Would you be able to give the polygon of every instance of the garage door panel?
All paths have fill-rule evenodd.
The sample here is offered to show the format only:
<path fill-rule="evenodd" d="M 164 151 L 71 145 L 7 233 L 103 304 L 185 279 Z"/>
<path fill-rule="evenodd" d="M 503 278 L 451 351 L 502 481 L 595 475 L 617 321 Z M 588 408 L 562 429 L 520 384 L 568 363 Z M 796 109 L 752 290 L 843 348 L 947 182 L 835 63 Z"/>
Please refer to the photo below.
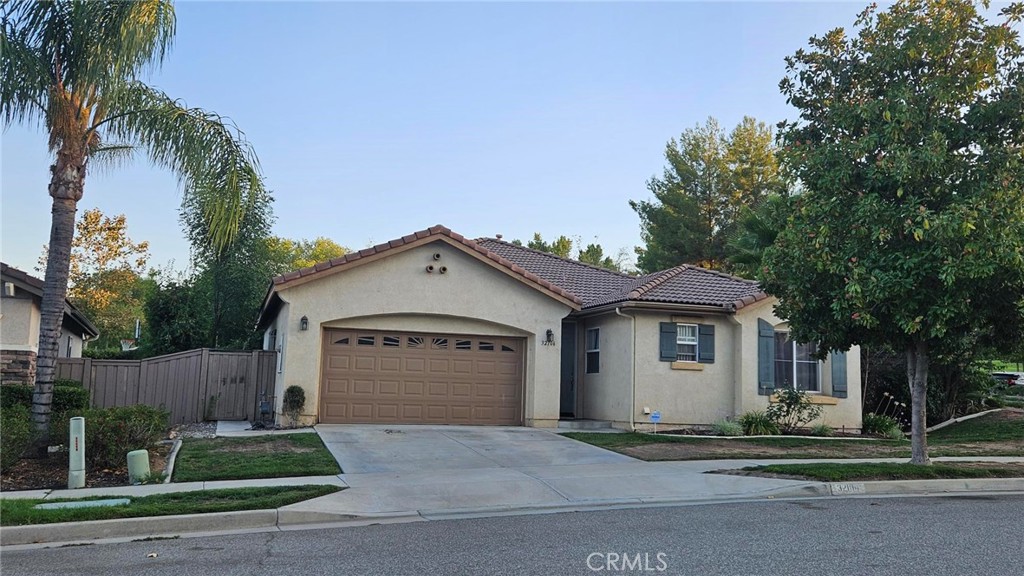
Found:
<path fill-rule="evenodd" d="M 343 330 L 331 329 L 324 332 L 323 368 L 321 377 L 320 420 L 326 423 L 521 424 L 523 381 L 522 340 L 508 338 Z"/>

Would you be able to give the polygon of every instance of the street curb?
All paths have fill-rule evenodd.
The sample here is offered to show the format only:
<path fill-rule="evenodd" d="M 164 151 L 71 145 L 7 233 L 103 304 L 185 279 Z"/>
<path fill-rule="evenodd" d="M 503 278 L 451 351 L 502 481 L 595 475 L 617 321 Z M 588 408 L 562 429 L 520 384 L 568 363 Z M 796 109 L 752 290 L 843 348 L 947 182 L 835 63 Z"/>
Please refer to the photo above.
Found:
<path fill-rule="evenodd" d="M 198 514 L 91 521 L 4 527 L 0 529 L 0 546 L 87 541 L 113 538 L 170 536 L 191 532 L 238 530 L 275 527 L 277 523 L 277 509 L 229 512 L 218 514 Z"/>
<path fill-rule="evenodd" d="M 297 530 L 321 527 L 358 526 L 370 524 L 496 516 L 514 514 L 576 512 L 635 507 L 690 505 L 809 498 L 875 496 L 925 496 L 1011 492 L 1024 493 L 1024 478 L 998 479 L 952 479 L 903 481 L 817 482 L 741 495 L 680 499 L 652 497 L 571 502 L 534 506 L 511 506 L 390 512 L 364 515 L 288 509 L 239 511 L 217 514 L 198 514 L 5 527 L 0 527 L 0 546 L 18 546 L 38 544 L 61 544 L 113 539 L 134 539 L 172 537 L 197 533 L 216 533 L 274 529 L 279 530 Z"/>
<path fill-rule="evenodd" d="M 885 481 L 841 482 L 819 482 L 792 488 L 783 488 L 766 493 L 766 498 L 832 497 L 902 495 L 932 495 L 989 492 L 993 493 L 1008 492 L 1024 492 L 1024 478 L 987 478 L 980 479 L 893 480 Z"/>

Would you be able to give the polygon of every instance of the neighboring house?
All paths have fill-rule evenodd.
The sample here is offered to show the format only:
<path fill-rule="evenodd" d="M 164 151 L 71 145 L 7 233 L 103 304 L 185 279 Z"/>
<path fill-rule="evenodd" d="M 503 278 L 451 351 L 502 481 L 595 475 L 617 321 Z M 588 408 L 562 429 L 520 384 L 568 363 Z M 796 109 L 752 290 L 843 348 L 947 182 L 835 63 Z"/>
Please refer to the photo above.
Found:
<path fill-rule="evenodd" d="M 862 423 L 859 348 L 830 356 L 824 362 L 812 360 L 813 346 L 795 344 L 787 339 L 787 323 L 773 314 L 775 299 L 765 295 L 754 282 L 688 265 L 638 277 L 616 273 L 490 238 L 470 240 L 443 227 L 435 227 L 273 279 L 258 325 L 265 331 L 265 348 L 279 351 L 276 393 L 278 407 L 285 388 L 295 384 L 306 391 L 305 420 L 326 423 L 493 424 L 555 427 L 561 419 L 600 419 L 624 429 L 649 428 L 649 412 L 660 412 L 660 426 L 701 426 L 767 407 L 776 388 L 787 386 L 809 391 L 814 402 L 824 406 L 823 421 L 837 428 L 859 429 Z"/>
<path fill-rule="evenodd" d="M 34 384 L 38 348 L 43 280 L 0 262 L 0 279 L 2 286 L 0 297 L 0 380 L 3 384 L 12 383 Z M 60 341 L 59 357 L 81 357 L 84 343 L 99 336 L 98 330 L 87 317 L 70 302 L 66 301 Z"/>

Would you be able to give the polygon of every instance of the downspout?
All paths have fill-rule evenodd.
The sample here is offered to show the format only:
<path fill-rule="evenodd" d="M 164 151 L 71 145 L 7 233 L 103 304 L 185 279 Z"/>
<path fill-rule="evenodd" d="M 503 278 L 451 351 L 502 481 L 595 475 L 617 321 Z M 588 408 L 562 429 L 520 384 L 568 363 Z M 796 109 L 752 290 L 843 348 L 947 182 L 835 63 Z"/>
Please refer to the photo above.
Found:
<path fill-rule="evenodd" d="M 630 319 L 632 327 L 632 361 L 633 363 L 631 371 L 631 388 L 630 425 L 630 431 L 635 432 L 636 430 L 635 422 L 636 376 L 636 337 L 635 316 L 621 313 L 619 306 L 615 310 L 616 315 Z"/>

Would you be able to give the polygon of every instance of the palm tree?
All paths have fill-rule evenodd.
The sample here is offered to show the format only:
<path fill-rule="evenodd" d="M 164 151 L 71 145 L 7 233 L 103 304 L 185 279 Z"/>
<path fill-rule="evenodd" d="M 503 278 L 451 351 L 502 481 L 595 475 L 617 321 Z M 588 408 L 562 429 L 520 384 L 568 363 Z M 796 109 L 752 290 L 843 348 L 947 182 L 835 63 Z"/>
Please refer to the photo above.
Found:
<path fill-rule="evenodd" d="M 32 417 L 43 448 L 46 444 L 59 339 L 67 289 L 69 264 L 77 205 L 83 194 L 87 169 L 97 162 L 124 160 L 138 148 L 155 164 L 177 173 L 185 198 L 199 205 L 209 230 L 208 240 L 218 249 L 231 244 L 248 205 L 264 195 L 256 156 L 236 126 L 218 115 L 188 107 L 140 81 L 142 75 L 159 67 L 170 50 L 175 30 L 174 6 L 170 0 L 67 0 L 45 1 L 6 0 L 0 10 L 3 31 L 0 46 L 0 91 L 4 126 L 16 123 L 43 125 L 48 135 L 49 148 L 54 154 L 49 191 L 52 201 L 52 219 L 41 311 L 41 321 Z"/>

